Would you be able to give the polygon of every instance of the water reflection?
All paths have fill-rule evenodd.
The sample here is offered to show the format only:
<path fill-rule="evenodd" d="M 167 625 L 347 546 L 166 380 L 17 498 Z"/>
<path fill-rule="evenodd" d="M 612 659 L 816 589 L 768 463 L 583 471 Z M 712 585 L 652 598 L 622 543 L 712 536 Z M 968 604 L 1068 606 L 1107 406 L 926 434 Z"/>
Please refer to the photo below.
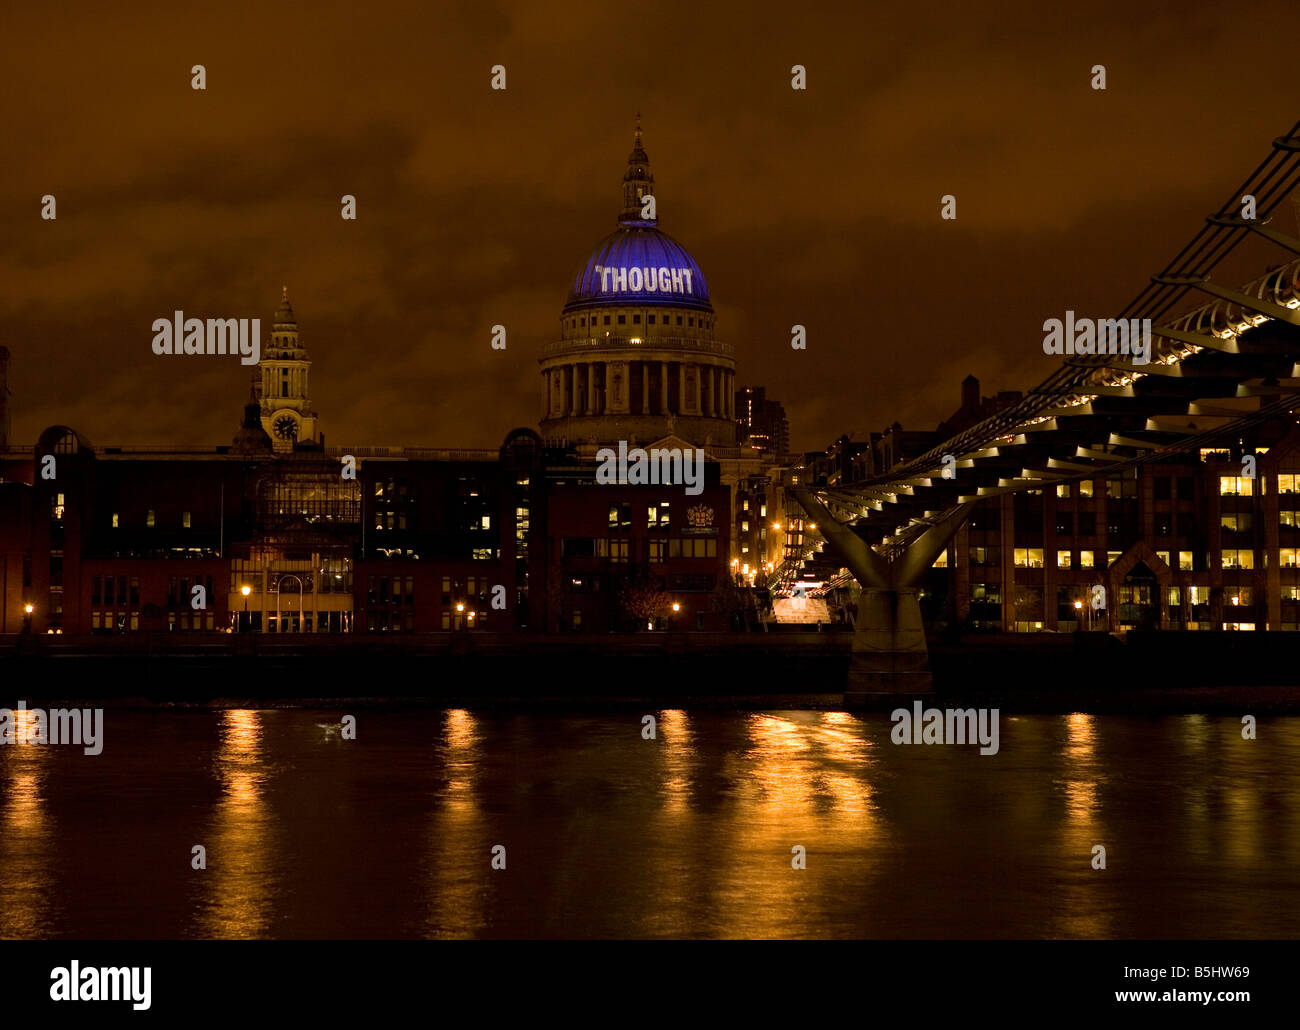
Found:
<path fill-rule="evenodd" d="M 727 766 L 732 783 L 732 800 L 710 837 L 716 842 L 708 868 L 717 870 L 712 883 L 718 899 L 709 936 L 765 938 L 807 936 L 811 931 L 804 906 L 814 895 L 833 897 L 837 891 L 861 893 L 864 880 L 873 881 L 871 855 L 883 845 L 879 815 L 872 801 L 872 778 L 875 772 L 874 745 L 863 720 L 842 713 L 792 712 L 745 715 L 745 747 L 730 757 Z M 803 848 L 804 869 L 794 869 L 795 846 Z"/>
<path fill-rule="evenodd" d="M 50 870 L 56 827 L 47 810 L 45 795 L 52 753 L 49 745 L 16 743 L 0 747 L 0 775 L 5 785 L 1 823 L 0 843 L 0 937 L 24 939 L 38 938 L 47 935 L 59 905 Z M 39 724 L 31 710 L 18 710 L 13 712 L 15 740 L 25 742 Z"/>
<path fill-rule="evenodd" d="M 976 746 L 894 745 L 888 713 L 660 711 L 655 740 L 642 736 L 642 713 L 513 715 L 455 710 L 433 713 L 378 711 L 366 715 L 361 741 L 321 746 L 320 712 L 117 712 L 114 738 L 144 743 L 95 757 L 50 745 L 0 746 L 0 935 L 11 937 L 505 936 L 510 937 L 1299 937 L 1300 835 L 1300 717 L 1265 718 L 1255 740 L 1243 740 L 1238 717 L 1004 716 L 999 754 L 981 757 Z M 208 847 L 208 870 L 176 869 L 190 843 Z M 489 867 L 494 843 L 508 847 L 505 872 Z M 1107 869 L 1091 868 L 1096 844 L 1107 847 Z M 795 845 L 806 847 L 806 869 L 791 868 Z"/>
<path fill-rule="evenodd" d="M 269 882 L 276 834 L 265 798 L 269 770 L 263 746 L 265 711 L 232 710 L 221 713 L 215 767 L 220 794 L 206 839 L 194 842 L 207 848 L 207 869 L 192 871 L 203 886 L 199 936 L 209 938 L 259 938 L 268 934 L 273 885 Z"/>
<path fill-rule="evenodd" d="M 1101 858 L 1093 853 L 1096 846 L 1107 848 L 1107 862 L 1114 860 L 1115 841 L 1108 838 L 1101 796 L 1106 777 L 1097 754 L 1097 716 L 1084 713 L 1072 713 L 1061 718 L 1064 731 L 1059 757 L 1063 778 L 1064 821 L 1060 823 L 1056 855 L 1048 860 L 1059 866 L 1060 892 L 1054 900 L 1059 907 L 1052 936 L 1095 939 L 1111 936 L 1113 929 L 1109 906 L 1099 903 L 1099 893 L 1107 890 L 1106 871 L 1092 867 Z"/>
<path fill-rule="evenodd" d="M 478 783 L 483 772 L 483 734 L 478 717 L 466 710 L 454 709 L 443 714 L 440 739 L 434 744 L 444 780 L 432 799 L 432 813 L 428 833 L 428 857 L 424 872 L 428 880 L 428 907 L 421 934 L 427 937 L 465 936 L 481 930 L 488 898 L 495 884 L 489 874 L 509 875 L 511 854 L 519 838 L 490 839 Z M 492 846 L 498 844 L 506 846 L 506 870 L 496 872 L 490 868 Z"/>

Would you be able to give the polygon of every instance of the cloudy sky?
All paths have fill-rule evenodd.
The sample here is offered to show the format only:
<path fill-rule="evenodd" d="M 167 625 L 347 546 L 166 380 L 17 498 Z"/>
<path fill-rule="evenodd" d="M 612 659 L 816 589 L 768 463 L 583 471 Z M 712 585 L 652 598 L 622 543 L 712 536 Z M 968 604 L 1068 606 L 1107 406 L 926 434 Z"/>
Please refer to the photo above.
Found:
<path fill-rule="evenodd" d="M 540 405 L 536 357 L 555 336 L 571 276 L 615 222 L 635 111 L 641 112 L 662 227 L 690 249 L 704 270 L 719 315 L 718 334 L 735 343 L 741 384 L 763 385 L 786 406 L 798 450 L 893 423 L 929 430 L 955 406 L 961 377 L 973 371 L 986 391 L 1030 387 L 1048 374 L 1041 323 L 1070 309 L 1104 318 L 1128 302 L 1298 119 L 1295 1 L 1054 4 L 1031 2 L 875 4 L 528 3 L 168 3 L 6 5 L 0 212 L 0 342 L 12 350 L 13 439 L 28 444 L 49 424 L 71 424 L 96 444 L 227 444 L 240 419 L 249 373 L 234 358 L 153 356 L 151 322 L 178 309 L 199 318 L 271 316 L 286 283 L 312 360 L 312 394 L 330 444 L 496 447 L 514 425 L 536 425 Z M 792 324 L 808 326 L 808 350 L 790 350 Z M 490 349 L 490 326 L 508 326 L 508 350 Z M 341 195 L 357 196 L 358 221 L 340 219 Z M 42 195 L 57 196 L 57 221 L 40 219 Z M 957 220 L 939 219 L 942 195 L 957 197 Z M 807 67 L 807 91 L 790 89 L 793 64 Z M 507 90 L 489 88 L 494 64 L 507 67 Z M 192 65 L 206 66 L 207 91 L 191 89 Z M 1092 65 L 1106 66 L 1107 90 L 1090 88 Z M 1273 224 L 1296 232 L 1290 208 Z"/>

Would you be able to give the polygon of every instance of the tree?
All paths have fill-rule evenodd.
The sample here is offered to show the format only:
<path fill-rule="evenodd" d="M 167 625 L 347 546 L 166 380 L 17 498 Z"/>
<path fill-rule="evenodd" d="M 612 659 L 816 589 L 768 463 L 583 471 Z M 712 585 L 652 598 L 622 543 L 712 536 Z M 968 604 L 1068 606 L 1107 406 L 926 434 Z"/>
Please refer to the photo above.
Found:
<path fill-rule="evenodd" d="M 623 611 L 640 625 L 653 622 L 667 615 L 670 602 L 669 597 L 661 581 L 650 577 L 625 580 L 619 591 L 619 600 Z"/>

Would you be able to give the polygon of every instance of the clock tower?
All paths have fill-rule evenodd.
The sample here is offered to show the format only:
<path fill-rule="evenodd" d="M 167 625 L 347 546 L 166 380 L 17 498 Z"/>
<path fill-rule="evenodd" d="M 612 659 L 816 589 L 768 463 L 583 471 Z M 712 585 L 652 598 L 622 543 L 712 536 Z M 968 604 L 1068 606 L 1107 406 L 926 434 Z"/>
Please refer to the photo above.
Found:
<path fill-rule="evenodd" d="M 309 374 L 311 363 L 300 340 L 296 319 L 284 287 L 280 304 L 275 314 L 271 342 L 262 349 L 260 398 L 262 425 L 272 440 L 276 450 L 292 450 L 295 444 L 317 444 L 320 440 L 316 413 L 311 406 L 309 391 Z"/>

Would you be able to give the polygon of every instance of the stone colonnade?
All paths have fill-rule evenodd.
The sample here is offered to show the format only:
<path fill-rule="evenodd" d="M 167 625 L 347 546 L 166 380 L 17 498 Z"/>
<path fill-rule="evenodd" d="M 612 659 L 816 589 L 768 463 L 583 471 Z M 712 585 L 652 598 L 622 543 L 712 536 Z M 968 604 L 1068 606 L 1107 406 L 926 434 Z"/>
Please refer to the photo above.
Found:
<path fill-rule="evenodd" d="M 730 367 L 701 361 L 643 360 L 567 361 L 542 370 L 542 419 L 555 419 L 567 417 L 617 414 L 698 416 L 734 419 L 735 372 Z"/>

